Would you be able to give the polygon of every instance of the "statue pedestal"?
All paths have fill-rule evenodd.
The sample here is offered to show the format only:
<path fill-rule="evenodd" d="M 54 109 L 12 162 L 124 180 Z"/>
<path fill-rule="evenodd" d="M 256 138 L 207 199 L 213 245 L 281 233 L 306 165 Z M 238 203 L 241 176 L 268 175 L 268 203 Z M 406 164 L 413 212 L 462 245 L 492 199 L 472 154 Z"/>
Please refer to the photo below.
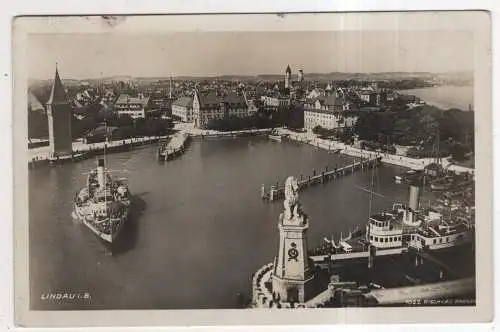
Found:
<path fill-rule="evenodd" d="M 274 293 L 278 295 L 281 301 L 292 302 L 305 302 L 312 296 L 312 282 L 314 278 L 313 274 L 309 266 L 309 262 L 307 250 L 307 231 L 308 227 L 307 216 L 303 215 L 295 215 L 288 219 L 283 213 L 280 217 L 280 222 L 278 226 L 280 235 L 279 248 L 279 253 L 275 260 L 274 268 L 272 278 L 272 288 Z"/>

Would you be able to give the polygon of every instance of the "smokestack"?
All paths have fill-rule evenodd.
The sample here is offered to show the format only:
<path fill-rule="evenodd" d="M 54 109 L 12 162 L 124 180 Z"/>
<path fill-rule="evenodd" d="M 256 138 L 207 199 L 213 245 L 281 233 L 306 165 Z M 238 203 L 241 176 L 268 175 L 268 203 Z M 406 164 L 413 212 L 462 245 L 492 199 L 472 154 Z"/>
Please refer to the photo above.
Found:
<path fill-rule="evenodd" d="M 172 97 L 172 77 L 170 77 L 169 80 L 169 98 L 171 101 Z"/>
<path fill-rule="evenodd" d="M 104 178 L 104 167 L 105 167 L 104 163 L 104 159 L 99 159 L 98 162 L 97 172 L 98 178 L 98 182 L 100 187 L 103 188 L 104 186 L 105 181 Z"/>
<path fill-rule="evenodd" d="M 413 211 L 417 211 L 419 208 L 420 195 L 421 179 L 415 179 L 411 182 L 410 187 L 409 204 L 409 208 Z"/>

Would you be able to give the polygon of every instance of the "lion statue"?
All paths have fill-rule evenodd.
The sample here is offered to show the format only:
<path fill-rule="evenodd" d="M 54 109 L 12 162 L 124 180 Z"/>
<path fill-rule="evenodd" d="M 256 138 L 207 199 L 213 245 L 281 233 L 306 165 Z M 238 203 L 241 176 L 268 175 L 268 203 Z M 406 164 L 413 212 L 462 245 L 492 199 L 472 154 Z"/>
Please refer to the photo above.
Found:
<path fill-rule="evenodd" d="M 295 217 L 300 217 L 301 212 L 300 211 L 299 195 L 298 193 L 299 187 L 298 182 L 296 178 L 291 176 L 286 179 L 285 183 L 285 187 L 284 214 L 285 219 L 290 220 Z"/>

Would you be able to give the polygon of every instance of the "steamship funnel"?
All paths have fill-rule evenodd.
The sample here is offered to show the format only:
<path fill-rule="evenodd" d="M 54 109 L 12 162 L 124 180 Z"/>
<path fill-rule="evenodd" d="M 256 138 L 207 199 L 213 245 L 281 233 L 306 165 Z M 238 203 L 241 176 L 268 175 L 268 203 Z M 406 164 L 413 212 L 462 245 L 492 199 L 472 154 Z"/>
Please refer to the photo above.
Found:
<path fill-rule="evenodd" d="M 422 178 L 420 177 L 416 177 L 411 181 L 410 186 L 409 203 L 409 207 L 411 211 L 415 211 L 419 210 L 420 192 L 422 185 Z"/>

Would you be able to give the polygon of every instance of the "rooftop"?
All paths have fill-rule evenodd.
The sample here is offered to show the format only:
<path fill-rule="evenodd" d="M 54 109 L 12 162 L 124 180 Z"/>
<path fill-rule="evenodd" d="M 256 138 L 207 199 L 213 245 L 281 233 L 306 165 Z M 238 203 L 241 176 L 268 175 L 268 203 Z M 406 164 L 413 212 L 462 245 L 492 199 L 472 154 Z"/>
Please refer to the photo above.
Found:
<path fill-rule="evenodd" d="M 116 104 L 142 104 L 140 105 L 145 106 L 147 105 L 149 101 L 149 97 L 131 97 L 130 95 L 126 94 L 120 94 L 116 102 Z"/>
<path fill-rule="evenodd" d="M 193 99 L 194 98 L 185 96 L 186 97 L 181 97 L 175 101 L 174 101 L 172 105 L 184 107 L 192 107 L 193 105 Z"/>

